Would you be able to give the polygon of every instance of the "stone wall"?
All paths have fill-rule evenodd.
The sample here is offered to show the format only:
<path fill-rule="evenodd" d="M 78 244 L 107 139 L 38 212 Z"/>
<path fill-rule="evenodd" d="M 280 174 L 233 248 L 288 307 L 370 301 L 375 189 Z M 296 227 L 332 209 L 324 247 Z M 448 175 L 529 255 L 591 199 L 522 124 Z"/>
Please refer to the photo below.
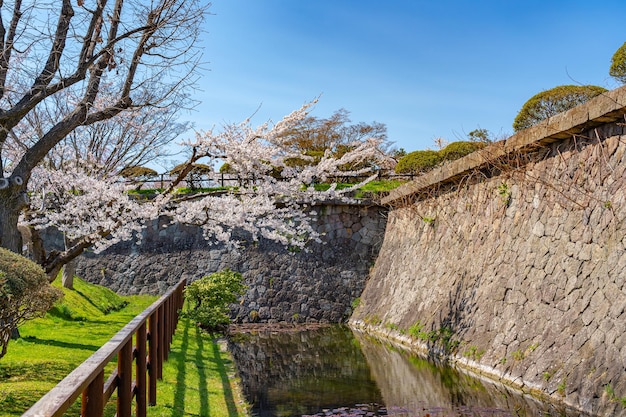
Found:
<path fill-rule="evenodd" d="M 396 206 L 390 213 L 384 242 L 359 306 L 351 320 L 354 325 L 397 340 L 431 355 L 449 355 L 457 364 L 539 395 L 597 415 L 626 415 L 626 409 L 619 400 L 626 397 L 626 133 L 623 122 L 615 123 L 624 113 L 623 102 L 605 116 L 587 117 L 576 129 L 567 126 L 552 137 L 539 136 L 533 140 L 513 136 L 510 143 L 495 144 L 479 154 L 456 163 L 457 170 L 447 167 L 402 189 L 386 201 Z M 589 114 L 596 111 L 597 101 L 582 109 Z M 625 89 L 616 90 L 620 100 L 624 101 Z M 575 118 L 579 108 L 564 115 Z M 523 142 L 524 146 L 510 147 Z"/>
<path fill-rule="evenodd" d="M 229 251 L 222 245 L 209 245 L 199 228 L 178 225 L 164 226 L 166 220 L 156 221 L 145 230 L 141 244 L 127 243 L 119 244 L 99 255 L 88 252 L 79 258 L 77 274 L 91 282 L 104 285 L 122 294 L 160 294 L 184 277 L 190 281 L 228 267 L 243 274 L 248 289 L 241 303 L 232 306 L 233 317 L 240 322 L 256 321 L 263 322 L 287 321 L 292 322 L 343 322 L 351 313 L 351 302 L 359 296 L 382 241 L 386 222 L 386 210 L 378 206 L 331 204 L 317 207 L 318 214 L 315 224 L 318 231 L 324 233 L 323 244 L 309 243 L 309 252 L 292 253 L 282 246 L 266 241 L 246 247 L 237 254 Z"/>

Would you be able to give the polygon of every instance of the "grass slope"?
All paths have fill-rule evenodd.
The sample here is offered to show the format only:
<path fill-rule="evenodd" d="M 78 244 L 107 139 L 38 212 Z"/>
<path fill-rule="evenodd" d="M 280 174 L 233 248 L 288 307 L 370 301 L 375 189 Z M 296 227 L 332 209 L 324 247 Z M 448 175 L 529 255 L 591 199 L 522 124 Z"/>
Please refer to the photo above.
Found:
<path fill-rule="evenodd" d="M 99 348 L 127 323 L 154 301 L 156 297 L 144 296 L 122 297 L 105 288 L 89 284 L 79 279 L 75 279 L 75 290 L 63 289 L 64 297 L 45 317 L 29 321 L 20 328 L 21 338 L 10 342 L 7 355 L 0 361 L 0 416 L 19 416 L 55 385 Z"/>
<path fill-rule="evenodd" d="M 107 289 L 76 279 L 75 290 L 63 289 L 65 297 L 43 318 L 33 320 L 20 327 L 21 338 L 10 342 L 7 355 L 0 360 L 0 416 L 19 416 L 55 385 L 105 343 L 128 322 L 157 299 L 151 296 L 136 296 L 122 297 Z M 157 397 L 158 406 L 149 410 L 149 415 L 183 416 L 187 415 L 230 416 L 243 415 L 242 407 L 238 408 L 233 398 L 231 385 L 225 386 L 232 365 L 208 335 L 196 332 L 196 328 L 183 320 L 175 336 L 170 361 L 164 366 L 164 382 L 159 381 Z M 76 402 L 65 415 L 80 415 L 80 401 Z M 105 414 L 112 417 L 115 413 L 114 404 L 109 404 Z M 116 364 L 110 364 L 107 372 Z"/>

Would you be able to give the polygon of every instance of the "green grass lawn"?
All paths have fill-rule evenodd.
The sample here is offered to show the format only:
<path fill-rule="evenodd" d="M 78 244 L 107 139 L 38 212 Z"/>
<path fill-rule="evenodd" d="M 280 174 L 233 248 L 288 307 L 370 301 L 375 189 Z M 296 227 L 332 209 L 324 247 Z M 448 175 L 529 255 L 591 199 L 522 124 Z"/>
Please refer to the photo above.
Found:
<path fill-rule="evenodd" d="M 376 181 L 371 181 L 359 188 L 355 196 L 358 198 L 362 197 L 364 193 L 376 194 L 377 193 L 386 192 L 396 188 L 403 184 L 403 183 L 407 181 L 393 180 L 380 180 Z M 318 184 L 315 184 L 314 187 L 316 191 L 325 191 L 329 189 L 331 185 L 330 183 L 322 183 Z M 336 183 L 336 190 L 342 190 L 353 186 L 355 184 L 345 183 Z"/>
<path fill-rule="evenodd" d="M 93 353 L 134 317 L 140 313 L 157 298 L 150 296 L 121 297 L 107 289 L 76 280 L 74 291 L 64 290 L 65 298 L 43 318 L 33 320 L 20 327 L 21 338 L 10 342 L 7 355 L 0 360 L 0 416 L 19 416 L 55 385 Z M 245 414 L 243 404 L 234 393 L 233 365 L 228 354 L 223 352 L 209 335 L 202 333 L 186 320 L 182 320 L 175 336 L 169 361 L 164 365 L 164 380 L 158 382 L 157 406 L 149 408 L 149 416 L 181 416 L 192 415 L 232 417 Z M 67 415 L 79 415 L 80 400 L 69 411 Z M 106 415 L 115 415 L 114 404 L 107 407 Z"/>
<path fill-rule="evenodd" d="M 157 405 L 148 409 L 148 415 L 158 417 L 205 416 L 220 417 L 234 417 L 246 415 L 246 407 L 236 384 L 234 365 L 228 352 L 212 337 L 201 330 L 184 317 L 179 323 L 170 355 L 163 369 L 163 380 L 158 383 Z"/>

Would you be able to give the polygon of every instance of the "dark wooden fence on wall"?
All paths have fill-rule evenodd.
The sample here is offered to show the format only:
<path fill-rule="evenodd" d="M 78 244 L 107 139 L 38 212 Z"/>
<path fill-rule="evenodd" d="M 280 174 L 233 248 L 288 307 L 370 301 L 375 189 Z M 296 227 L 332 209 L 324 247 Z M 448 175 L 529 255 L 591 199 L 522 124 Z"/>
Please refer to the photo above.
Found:
<path fill-rule="evenodd" d="M 179 185 L 182 187 L 199 188 L 226 187 L 232 186 L 233 187 L 239 186 L 244 183 L 255 183 L 254 178 L 244 178 L 235 174 L 216 173 L 208 175 L 194 175 L 193 178 L 187 178 Z M 166 174 L 158 174 L 150 178 L 134 179 L 130 179 L 126 180 L 127 183 L 135 185 L 139 189 L 165 189 L 176 177 L 176 175 Z M 395 180 L 408 181 L 412 180 L 419 175 L 410 173 L 402 174 L 396 174 L 390 171 L 378 171 L 377 174 L 379 180 Z M 349 183 L 356 183 L 364 180 L 370 177 L 374 173 L 369 173 L 362 175 L 338 176 L 328 179 L 328 182 Z"/>
<path fill-rule="evenodd" d="M 163 362 L 167 360 L 172 339 L 183 303 L 183 292 L 186 280 L 181 280 L 176 286 L 167 291 L 163 296 L 130 322 L 103 346 L 45 395 L 22 416 L 31 417 L 61 417 L 82 393 L 81 415 L 85 417 L 102 417 L 105 405 L 117 389 L 117 417 L 131 417 L 133 401 L 135 399 L 135 417 L 146 417 L 147 405 L 156 405 L 156 389 L 157 379 L 162 379 Z M 117 355 L 117 368 L 105 379 L 105 368 Z"/>

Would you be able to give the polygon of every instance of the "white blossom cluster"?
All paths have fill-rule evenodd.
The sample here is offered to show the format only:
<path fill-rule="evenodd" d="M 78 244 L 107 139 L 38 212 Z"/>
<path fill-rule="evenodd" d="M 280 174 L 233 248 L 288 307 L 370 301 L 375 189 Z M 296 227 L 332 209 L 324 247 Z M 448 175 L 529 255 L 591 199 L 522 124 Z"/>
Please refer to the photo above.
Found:
<path fill-rule="evenodd" d="M 55 227 L 66 236 L 69 241 L 74 242 L 86 241 L 92 244 L 94 251 L 99 252 L 115 243 L 132 239 L 139 234 L 145 223 L 158 215 L 158 204 L 143 204 L 128 194 L 129 186 L 113 177 L 98 177 L 81 167 L 68 167 L 62 170 L 55 170 L 38 167 L 33 173 L 29 184 L 32 209 L 22 219 L 37 228 Z"/>
<path fill-rule="evenodd" d="M 225 242 L 237 247 L 236 236 L 253 242 L 263 238 L 301 249 L 311 240 L 319 240 L 320 234 L 311 226 L 312 206 L 320 200 L 342 198 L 343 193 L 351 190 L 338 191 L 333 187 L 323 192 L 316 192 L 311 184 L 339 175 L 361 175 L 371 168 L 346 171 L 345 167 L 378 158 L 377 141 L 368 140 L 354 144 L 349 152 L 336 159 L 329 150 L 318 163 L 299 168 L 287 166 L 286 159 L 295 157 L 307 158 L 289 149 L 285 135 L 307 116 L 313 101 L 274 124 L 267 123 L 255 128 L 247 120 L 240 124 L 228 125 L 216 134 L 212 131 L 197 134 L 195 140 L 186 144 L 195 150 L 191 163 L 203 158 L 211 163 L 226 162 L 244 180 L 240 186 L 219 195 L 198 195 L 185 199 L 163 195 L 147 200 L 133 198 L 128 186 L 116 176 L 97 175 L 98 170 L 83 164 L 54 169 L 38 167 L 29 181 L 29 193 L 31 197 L 31 210 L 22 220 L 38 228 L 55 226 L 73 242 L 90 242 L 95 251 L 100 251 L 115 243 L 139 237 L 142 229 L 148 221 L 162 215 L 170 216 L 173 222 L 200 226 L 208 242 Z"/>

